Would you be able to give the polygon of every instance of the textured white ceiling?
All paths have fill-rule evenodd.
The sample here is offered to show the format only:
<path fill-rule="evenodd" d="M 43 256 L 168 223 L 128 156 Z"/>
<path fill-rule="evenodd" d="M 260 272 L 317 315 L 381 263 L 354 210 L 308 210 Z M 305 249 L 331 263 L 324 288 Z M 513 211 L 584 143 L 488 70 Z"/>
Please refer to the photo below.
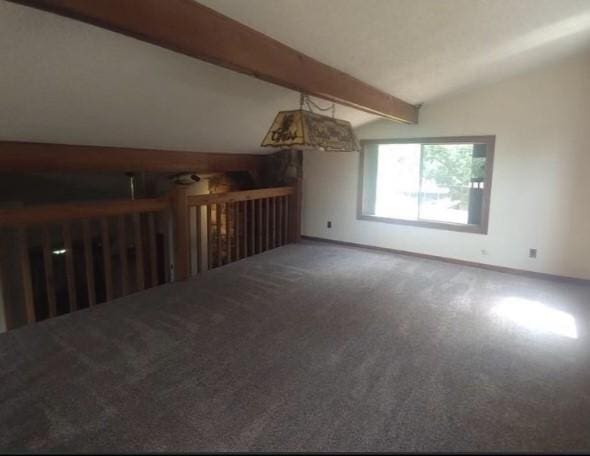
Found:
<path fill-rule="evenodd" d="M 326 63 L 368 82 L 411 103 L 429 102 L 450 92 L 524 69 L 589 46 L 590 42 L 590 0 L 199 0 L 204 4 Z"/>
<path fill-rule="evenodd" d="M 0 139 L 232 152 L 255 152 L 276 112 L 298 106 L 297 93 L 123 36 L 82 23 L 0 0 Z M 453 92 L 512 74 L 588 47 L 590 43 L 590 0 L 201 0 L 206 4 L 311 56 L 351 74 L 409 102 L 429 102 Z M 339 106 L 336 113 L 357 125 L 375 119 L 371 115 Z"/>

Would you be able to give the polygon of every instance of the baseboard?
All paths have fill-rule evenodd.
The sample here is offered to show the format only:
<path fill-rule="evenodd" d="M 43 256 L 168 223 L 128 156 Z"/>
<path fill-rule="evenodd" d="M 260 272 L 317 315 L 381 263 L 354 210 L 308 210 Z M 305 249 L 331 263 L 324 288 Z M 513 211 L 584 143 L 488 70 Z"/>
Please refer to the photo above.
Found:
<path fill-rule="evenodd" d="M 426 259 L 461 265 L 474 267 L 504 273 L 551 280 L 576 284 L 581 285 L 590 285 L 590 280 L 578 278 L 524 270 L 486 264 L 444 257 L 388 248 L 380 247 L 357 243 L 348 242 L 324 238 L 309 236 L 301 236 L 305 240 L 317 241 L 335 244 L 348 247 L 367 249 Z"/>

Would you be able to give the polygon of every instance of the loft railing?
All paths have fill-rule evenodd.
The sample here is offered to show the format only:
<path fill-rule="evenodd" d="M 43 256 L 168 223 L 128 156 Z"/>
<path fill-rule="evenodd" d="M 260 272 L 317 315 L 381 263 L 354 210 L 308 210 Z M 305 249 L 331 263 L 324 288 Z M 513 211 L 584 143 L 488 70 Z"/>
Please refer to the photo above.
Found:
<path fill-rule="evenodd" d="M 294 186 L 200 195 L 186 195 L 186 188 L 177 187 L 170 197 L 150 199 L 57 204 L 0 210 L 0 228 L 4 236 L 10 230 L 14 240 L 15 255 L 18 259 L 18 274 L 11 274 L 18 281 L 24 307 L 24 320 L 28 323 L 48 318 L 123 296 L 173 280 L 179 280 L 297 240 L 299 236 L 300 214 L 300 195 L 298 186 Z M 168 236 L 173 226 L 173 236 Z"/>
<path fill-rule="evenodd" d="M 44 317 L 53 317 L 61 313 L 77 310 L 81 301 L 90 306 L 154 286 L 166 281 L 165 248 L 158 249 L 157 234 L 167 232 L 163 229 L 157 229 L 157 219 L 165 217 L 171 205 L 168 198 L 153 199 L 57 204 L 0 210 L 0 228 L 12 228 L 15 232 L 26 320 L 29 324 Z M 58 289 L 61 281 L 57 280 L 56 263 L 65 269 L 65 300 L 68 304 L 58 309 Z M 41 273 L 45 279 L 33 281 L 33 276 L 38 279 Z M 42 261 L 30 262 L 42 256 Z M 134 272 L 134 278 L 130 277 L 130 270 Z"/>
<path fill-rule="evenodd" d="M 181 193 L 176 195 L 176 220 L 180 221 L 177 225 L 177 237 L 180 241 L 176 246 L 176 272 L 179 278 L 199 273 L 295 241 L 298 236 L 298 230 L 293 225 L 293 221 L 298 224 L 298 217 L 293 214 L 296 203 L 297 187 L 278 187 L 253 190 L 213 194 L 187 196 Z"/>

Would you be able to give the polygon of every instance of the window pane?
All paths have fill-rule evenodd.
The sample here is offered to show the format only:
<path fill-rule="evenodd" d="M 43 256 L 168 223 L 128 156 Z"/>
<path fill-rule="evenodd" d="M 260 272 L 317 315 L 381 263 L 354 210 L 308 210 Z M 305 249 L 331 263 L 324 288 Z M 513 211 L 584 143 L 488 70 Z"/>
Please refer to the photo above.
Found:
<path fill-rule="evenodd" d="M 376 190 L 375 215 L 382 217 L 416 220 L 418 216 L 418 200 L 420 177 L 420 144 L 385 144 L 378 147 L 378 160 Z"/>
<path fill-rule="evenodd" d="M 472 182 L 474 172 L 481 173 L 482 162 L 480 157 L 474 164 L 474 144 L 424 144 L 422 154 L 422 168 L 420 202 L 420 219 L 427 220 L 465 224 L 469 223 L 469 213 Z"/>
<path fill-rule="evenodd" d="M 487 211 L 486 198 L 489 197 L 488 164 L 489 154 L 493 154 L 493 148 L 488 150 L 490 145 L 486 142 L 471 143 L 467 137 L 464 143 L 445 143 L 443 138 L 442 142 L 437 144 L 416 142 L 415 143 L 395 142 L 383 144 L 373 143 L 364 145 L 364 153 L 361 202 L 362 214 L 395 220 L 415 221 L 418 226 L 436 226 L 421 222 L 436 222 L 449 225 L 471 225 L 487 229 Z"/>

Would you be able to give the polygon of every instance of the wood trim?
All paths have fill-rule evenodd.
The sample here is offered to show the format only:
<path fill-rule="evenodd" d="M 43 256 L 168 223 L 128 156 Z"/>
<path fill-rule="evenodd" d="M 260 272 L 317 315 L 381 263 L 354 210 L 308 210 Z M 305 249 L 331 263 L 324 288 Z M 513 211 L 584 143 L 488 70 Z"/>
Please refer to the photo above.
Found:
<path fill-rule="evenodd" d="M 387 139 L 369 139 L 361 140 L 361 151 L 359 155 L 359 170 L 357 192 L 357 220 L 369 221 L 444 230 L 487 235 L 489 227 L 489 217 L 495 149 L 495 135 L 488 135 L 484 136 L 466 136 L 411 138 Z M 487 145 L 486 166 L 486 174 L 482 206 L 482 219 L 481 224 L 477 225 L 460 224 L 448 222 L 440 222 L 424 220 L 409 220 L 376 216 L 363 213 L 364 167 L 365 146 L 375 144 L 408 144 L 410 143 L 433 144 L 461 144 L 470 143 Z"/>
<path fill-rule="evenodd" d="M 198 152 L 133 148 L 24 142 L 0 141 L 0 172 L 49 172 L 53 171 L 64 172 L 168 172 L 172 173 L 189 172 L 210 172 L 257 171 L 266 155 Z"/>
<path fill-rule="evenodd" d="M 168 197 L 163 198 L 128 200 L 110 200 L 88 203 L 74 203 L 54 204 L 5 209 L 0 209 L 0 227 L 14 227 L 59 222 L 67 220 L 108 217 L 147 212 L 157 212 L 165 210 L 171 205 Z"/>
<path fill-rule="evenodd" d="M 406 123 L 418 123 L 418 108 L 332 67 L 322 63 L 282 43 L 192 0 L 99 0 L 11 0 L 17 3 L 48 11 L 88 23 L 120 33 L 272 83 L 284 87 L 342 104 L 393 120 Z"/>
<path fill-rule="evenodd" d="M 434 222 L 423 220 L 410 220 L 389 218 L 369 215 L 364 214 L 360 215 L 357 214 L 357 220 L 387 223 L 391 224 L 412 226 L 426 228 L 438 229 L 450 231 L 455 231 L 476 234 L 487 234 L 487 231 L 484 231 L 481 225 L 466 225 L 447 222 Z"/>
<path fill-rule="evenodd" d="M 434 144 L 464 144 L 468 143 L 481 144 L 489 144 L 495 140 L 495 135 L 474 135 L 470 136 L 457 136 L 435 137 L 422 137 L 400 138 L 365 139 L 360 140 L 361 146 L 372 144 L 407 144 L 411 143 Z"/>
<path fill-rule="evenodd" d="M 590 285 L 590 279 L 585 279 L 526 270 L 468 261 L 445 257 L 395 249 L 350 242 L 305 235 L 301 238 L 308 241 L 328 243 L 351 248 L 365 249 L 400 255 L 408 256 L 454 264 L 478 268 L 502 273 L 518 275 L 539 279 L 543 279 L 571 283 L 581 285 Z"/>
<path fill-rule="evenodd" d="M 232 203 L 239 201 L 255 200 L 290 195 L 295 192 L 295 187 L 275 187 L 273 188 L 266 188 L 251 190 L 232 192 L 206 194 L 202 195 L 189 195 L 187 198 L 187 203 L 189 207 L 203 205 L 215 204 Z"/>

